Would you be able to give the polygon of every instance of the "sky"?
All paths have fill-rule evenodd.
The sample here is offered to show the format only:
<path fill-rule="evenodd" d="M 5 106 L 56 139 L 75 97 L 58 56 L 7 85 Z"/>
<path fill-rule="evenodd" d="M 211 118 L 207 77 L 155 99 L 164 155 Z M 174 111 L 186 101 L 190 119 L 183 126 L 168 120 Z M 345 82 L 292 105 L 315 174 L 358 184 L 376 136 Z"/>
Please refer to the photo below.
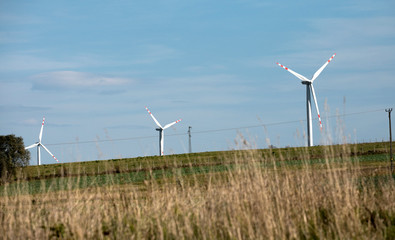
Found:
<path fill-rule="evenodd" d="M 42 142 L 61 162 L 70 162 L 158 155 L 158 135 L 155 124 L 145 109 L 146 105 L 162 125 L 181 119 L 182 121 L 165 130 L 164 154 L 188 153 L 188 127 L 191 126 L 192 152 L 199 152 L 254 148 L 306 146 L 306 91 L 299 79 L 277 66 L 278 62 L 309 78 L 336 52 L 335 57 L 316 80 L 314 85 L 323 125 L 320 132 L 316 109 L 312 106 L 314 145 L 379 141 L 388 140 L 388 114 L 383 110 L 395 106 L 395 2 L 391 0 L 319 1 L 304 0 L 298 1 L 219 0 L 215 1 L 198 0 L 138 1 L 45 1 L 0 0 L 0 135 L 14 134 L 23 137 L 26 146 L 37 142 L 43 116 L 45 120 Z M 42 150 L 42 164 L 57 163 Z M 31 150 L 31 165 L 36 164 L 36 148 Z"/>

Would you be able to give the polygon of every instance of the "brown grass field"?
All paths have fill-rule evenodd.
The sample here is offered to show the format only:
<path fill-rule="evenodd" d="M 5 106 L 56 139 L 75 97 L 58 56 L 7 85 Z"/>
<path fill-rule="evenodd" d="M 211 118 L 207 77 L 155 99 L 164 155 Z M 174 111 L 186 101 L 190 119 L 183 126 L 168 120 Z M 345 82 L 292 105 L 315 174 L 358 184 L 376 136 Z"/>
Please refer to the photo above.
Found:
<path fill-rule="evenodd" d="M 358 145 L 342 145 L 308 149 L 304 148 L 296 149 L 257 150 L 170 156 L 163 158 L 144 158 L 101 162 L 94 166 L 92 162 L 87 163 L 32 167 L 21 170 L 18 179 L 0 188 L 0 239 L 7 239 L 395 239 L 395 182 L 387 160 L 379 160 L 389 151 L 385 142 L 362 147 Z M 108 178 L 103 185 L 98 179 L 87 177 L 100 175 Z M 28 188 L 37 181 L 41 187 L 35 192 Z M 91 181 L 93 184 L 75 185 L 76 181 Z M 136 173 L 143 175 L 137 179 Z M 120 176 L 127 179 L 120 181 Z"/>

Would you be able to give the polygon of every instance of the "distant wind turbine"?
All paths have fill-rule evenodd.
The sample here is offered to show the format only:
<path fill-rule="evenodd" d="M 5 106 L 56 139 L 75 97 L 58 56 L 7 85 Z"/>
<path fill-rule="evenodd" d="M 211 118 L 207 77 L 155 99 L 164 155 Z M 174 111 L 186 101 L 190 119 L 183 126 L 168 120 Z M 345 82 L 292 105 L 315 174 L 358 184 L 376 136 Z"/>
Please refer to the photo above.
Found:
<path fill-rule="evenodd" d="M 44 125 L 45 117 L 43 119 L 41 128 L 39 136 L 39 141 L 27 147 L 25 147 L 25 149 L 29 149 L 35 147 L 37 147 L 37 165 L 41 165 L 40 147 L 42 147 L 56 160 L 59 164 L 59 162 L 55 156 L 41 143 L 42 136 L 43 130 Z"/>
<path fill-rule="evenodd" d="M 278 65 L 288 71 L 295 76 L 300 79 L 302 84 L 306 85 L 306 100 L 307 120 L 307 124 L 308 142 L 308 146 L 313 146 L 312 122 L 311 109 L 311 93 L 312 93 L 316 108 L 319 120 L 321 132 L 322 130 L 322 124 L 318 106 L 317 103 L 316 97 L 313 84 L 314 81 L 320 74 L 329 63 L 335 57 L 336 53 L 324 64 L 324 65 L 315 72 L 311 80 L 302 75 L 297 73 L 277 62 L 277 66 Z"/>
<path fill-rule="evenodd" d="M 177 123 L 181 121 L 181 119 L 178 120 L 168 124 L 163 127 L 161 125 L 156 119 L 153 115 L 149 110 L 147 107 L 145 107 L 148 112 L 153 119 L 156 124 L 159 127 L 155 129 L 158 131 L 159 131 L 159 152 L 160 156 L 163 156 L 164 154 L 163 150 L 164 142 L 164 130 Z"/>

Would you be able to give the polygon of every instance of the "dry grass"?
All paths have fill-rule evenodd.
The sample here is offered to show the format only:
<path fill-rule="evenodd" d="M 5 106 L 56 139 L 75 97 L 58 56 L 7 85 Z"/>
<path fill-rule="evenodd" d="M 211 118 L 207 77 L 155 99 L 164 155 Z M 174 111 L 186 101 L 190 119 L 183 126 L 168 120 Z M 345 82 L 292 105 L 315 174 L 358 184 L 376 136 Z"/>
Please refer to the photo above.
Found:
<path fill-rule="evenodd" d="M 235 167 L 224 172 L 186 175 L 178 174 L 168 177 L 149 180 L 140 185 L 113 185 L 105 187 L 53 192 L 34 195 L 24 195 L 20 194 L 0 197 L 0 239 L 49 239 L 53 238 L 72 239 L 260 239 L 395 239 L 395 183 L 393 178 L 386 175 L 364 174 L 357 162 L 346 161 L 342 164 L 330 162 L 333 156 L 339 154 L 330 150 L 326 151 L 324 168 L 314 169 L 307 162 L 298 168 L 273 164 L 282 158 L 268 154 L 263 156 L 253 151 L 234 156 Z M 301 158 L 310 159 L 306 151 Z M 351 150 L 344 148 L 345 154 Z M 265 164 L 273 166 L 266 169 Z"/>

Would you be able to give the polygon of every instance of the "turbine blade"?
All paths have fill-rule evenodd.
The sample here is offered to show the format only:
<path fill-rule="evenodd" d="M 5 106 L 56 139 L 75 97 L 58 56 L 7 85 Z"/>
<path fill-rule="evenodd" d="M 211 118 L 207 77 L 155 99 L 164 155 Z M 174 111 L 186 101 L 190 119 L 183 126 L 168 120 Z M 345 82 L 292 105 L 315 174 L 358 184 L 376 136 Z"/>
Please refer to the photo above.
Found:
<path fill-rule="evenodd" d="M 313 85 L 311 84 L 310 83 L 310 88 L 313 94 L 313 97 L 315 104 L 318 116 L 320 126 L 321 132 L 322 130 L 322 124 L 320 115 L 318 106 L 316 97 Z"/>
<path fill-rule="evenodd" d="M 178 119 L 180 120 L 175 121 L 164 126 L 163 129 L 166 129 L 177 123 L 181 121 L 183 119 Z"/>
<path fill-rule="evenodd" d="M 159 127 L 163 129 L 163 128 L 153 115 L 149 110 L 147 107 L 145 107 L 148 112 L 153 119 L 157 125 Z"/>
<path fill-rule="evenodd" d="M 41 142 L 43 130 L 45 118 L 44 116 L 43 119 L 42 124 L 39 136 L 39 142 Z"/>
<path fill-rule="evenodd" d="M 55 156 L 42 144 L 40 145 L 54 158 L 59 164 L 59 162 Z"/>
<path fill-rule="evenodd" d="M 33 144 L 27 147 L 25 147 L 25 150 L 28 149 L 38 146 L 38 143 L 34 143 L 36 144 Z"/>
<path fill-rule="evenodd" d="M 331 60 L 335 57 L 336 53 L 335 53 L 322 67 L 315 72 L 312 78 L 312 81 L 314 81 L 320 74 L 329 63 L 330 61 L 331 63 Z"/>
<path fill-rule="evenodd" d="M 302 75 L 298 73 L 297 73 L 281 64 L 277 62 L 277 66 L 278 65 L 288 71 L 292 74 L 300 79 L 300 80 L 305 81 L 311 82 L 312 81 L 308 79 Z"/>

